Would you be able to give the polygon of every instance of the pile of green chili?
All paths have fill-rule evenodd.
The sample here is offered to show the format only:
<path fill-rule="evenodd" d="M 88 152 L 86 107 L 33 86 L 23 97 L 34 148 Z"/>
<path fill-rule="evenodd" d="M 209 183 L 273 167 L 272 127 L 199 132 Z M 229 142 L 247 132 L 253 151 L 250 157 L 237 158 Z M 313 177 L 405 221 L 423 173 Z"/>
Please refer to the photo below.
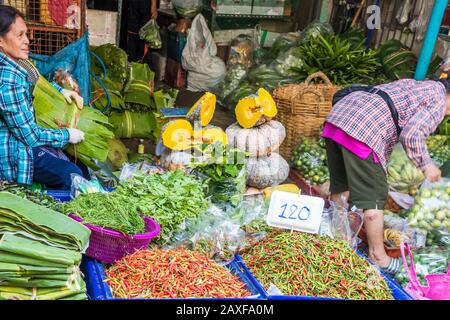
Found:
<path fill-rule="evenodd" d="M 267 289 L 273 284 L 285 295 L 353 299 L 381 300 L 394 299 L 386 283 L 376 268 L 363 258 L 359 256 L 343 241 L 338 241 L 322 236 L 296 232 L 292 233 L 286 232 L 274 231 L 255 245 L 241 252 L 244 261 L 254 275 Z"/>

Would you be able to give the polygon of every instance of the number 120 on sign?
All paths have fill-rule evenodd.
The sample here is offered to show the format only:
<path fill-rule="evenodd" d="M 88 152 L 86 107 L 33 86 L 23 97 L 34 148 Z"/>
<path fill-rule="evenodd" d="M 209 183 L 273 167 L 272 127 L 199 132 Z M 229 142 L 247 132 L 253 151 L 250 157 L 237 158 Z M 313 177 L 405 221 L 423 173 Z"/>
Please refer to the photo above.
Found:
<path fill-rule="evenodd" d="M 311 233 L 318 233 L 320 228 L 321 219 L 324 206 L 324 200 L 320 198 L 283 192 L 279 191 L 275 191 L 272 196 L 268 213 L 267 220 L 268 225 L 275 227 Z"/>

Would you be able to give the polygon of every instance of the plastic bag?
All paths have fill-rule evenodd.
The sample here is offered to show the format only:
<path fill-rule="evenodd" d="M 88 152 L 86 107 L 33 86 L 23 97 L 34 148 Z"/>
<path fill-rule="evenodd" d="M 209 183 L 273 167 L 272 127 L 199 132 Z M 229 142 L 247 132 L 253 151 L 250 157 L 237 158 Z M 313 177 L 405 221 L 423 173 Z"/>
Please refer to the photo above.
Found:
<path fill-rule="evenodd" d="M 425 276 L 431 274 L 441 274 L 447 272 L 448 265 L 450 262 L 450 251 L 447 249 L 435 247 L 425 248 L 413 250 L 413 257 L 416 271 L 419 281 L 422 285 L 426 285 Z M 409 280 L 406 270 L 402 267 L 401 271 L 396 274 L 395 279 L 402 287 L 405 287 Z M 408 256 L 406 257 L 409 266 L 410 264 L 410 260 Z"/>
<path fill-rule="evenodd" d="M 162 48 L 162 42 L 160 34 L 159 27 L 155 19 L 150 19 L 139 31 L 139 35 L 141 40 L 145 41 L 151 49 L 158 49 Z"/>
<path fill-rule="evenodd" d="M 427 232 L 420 229 L 414 228 L 411 227 L 406 219 L 402 218 L 385 210 L 384 215 L 384 224 L 385 230 L 384 234 L 385 246 L 392 248 L 399 248 L 401 242 L 408 242 L 412 248 L 420 248 L 425 247 L 426 243 Z"/>
<path fill-rule="evenodd" d="M 235 253 L 261 239 L 266 233 L 262 230 L 258 230 L 257 232 L 249 233 L 247 228 L 252 222 L 256 220 L 260 221 L 265 219 L 267 212 L 267 208 L 262 195 L 245 196 L 238 206 L 234 206 L 225 204 L 220 206 L 215 205 L 211 205 L 207 212 L 198 217 L 195 221 L 191 221 L 184 226 L 183 230 L 177 233 L 174 238 L 178 241 L 168 247 L 183 247 L 202 252 L 206 256 L 223 263 L 232 260 Z"/>
<path fill-rule="evenodd" d="M 182 54 L 182 64 L 184 69 L 188 71 L 188 90 L 193 91 L 211 91 L 221 83 L 225 77 L 226 71 L 225 63 L 220 58 L 216 56 L 217 52 L 217 47 L 211 33 L 203 16 L 201 14 L 196 16 L 192 23 L 192 25 L 188 32 L 187 43 Z"/>
<path fill-rule="evenodd" d="M 131 179 L 135 173 L 139 171 L 144 173 L 148 175 L 160 173 L 164 173 L 165 171 L 162 167 L 154 165 L 154 164 L 144 161 L 137 163 L 125 163 L 122 168 L 119 178 L 120 181 L 125 181 Z"/>
<path fill-rule="evenodd" d="M 351 247 L 356 248 L 358 235 L 363 225 L 363 212 L 354 208 L 350 211 L 345 207 L 343 207 L 334 202 L 330 202 L 330 207 L 324 210 L 320 231 L 320 234 L 327 235 L 334 239 L 337 239 L 347 241 Z M 343 203 L 346 203 L 345 198 Z"/>
<path fill-rule="evenodd" d="M 410 212 L 408 218 L 409 222 L 412 227 L 417 227 L 429 231 L 436 229 L 442 228 L 450 232 L 450 179 L 442 179 L 441 182 L 433 184 L 427 181 L 424 182 L 418 195 L 415 199 L 415 203 Z"/>
<path fill-rule="evenodd" d="M 398 23 L 402 25 L 407 23 L 409 19 L 409 17 L 412 7 L 412 0 L 404 0 L 402 4 L 397 13 L 396 18 L 398 22 Z"/>
<path fill-rule="evenodd" d="M 272 67 L 266 64 L 264 64 L 254 68 L 249 71 L 248 76 L 248 81 L 253 85 L 257 87 L 262 87 L 269 91 L 272 91 L 283 84 L 287 84 L 292 82 L 292 80 L 287 78 L 283 76 L 277 71 Z"/>
<path fill-rule="evenodd" d="M 107 192 L 96 178 L 89 181 L 81 176 L 74 174 L 71 175 L 72 180 L 71 189 L 71 196 L 74 198 L 81 194 L 90 193 L 105 193 Z"/>
<path fill-rule="evenodd" d="M 237 64 L 245 66 L 247 69 L 253 66 L 254 62 L 253 58 L 254 44 L 251 38 L 251 36 L 247 35 L 239 35 L 238 37 L 234 38 L 231 42 L 230 52 L 227 64 L 229 67 Z"/>
<path fill-rule="evenodd" d="M 173 6 L 176 11 L 181 17 L 190 19 L 195 17 L 196 16 L 202 11 L 203 7 L 203 1 L 201 0 L 173 0 L 171 1 Z"/>
<path fill-rule="evenodd" d="M 404 209 L 409 209 L 413 206 L 414 202 L 414 198 L 411 196 L 407 194 L 398 192 L 389 191 L 389 195 L 395 202 L 397 204 Z"/>
<path fill-rule="evenodd" d="M 317 21 L 316 21 L 307 26 L 303 31 L 301 35 L 302 39 L 299 41 L 303 42 L 307 42 L 318 37 L 319 35 L 323 35 L 329 33 L 334 34 L 334 31 L 332 27 L 329 23 L 324 23 Z"/>
<path fill-rule="evenodd" d="M 397 144 L 394 148 L 390 159 L 388 165 L 388 174 L 387 178 L 389 186 L 391 190 L 399 192 L 408 194 L 413 196 L 417 194 L 420 186 L 425 179 L 425 177 L 421 170 L 416 167 L 408 158 L 406 153 L 401 145 Z"/>
<path fill-rule="evenodd" d="M 300 56 L 298 47 L 292 47 L 281 53 L 281 54 L 275 59 L 271 65 L 278 73 L 287 78 L 296 76 L 296 72 L 291 71 L 294 68 L 303 68 L 304 64 L 304 60 Z"/>
<path fill-rule="evenodd" d="M 217 90 L 217 95 L 219 100 L 222 104 L 226 106 L 225 102 L 227 97 L 235 90 L 239 88 L 240 84 L 247 74 L 247 69 L 244 65 L 240 64 L 236 64 L 228 68 L 224 81 L 220 84 Z"/>
<path fill-rule="evenodd" d="M 447 248 L 450 250 L 450 232 L 443 229 L 435 229 L 427 233 L 427 237 L 426 244 L 428 246 L 439 246 Z"/>
<path fill-rule="evenodd" d="M 294 151 L 292 155 L 291 162 L 292 166 L 300 173 L 305 180 L 314 185 L 321 185 L 329 180 L 329 173 L 326 156 L 326 150 L 322 139 L 304 138 L 297 148 Z"/>
<path fill-rule="evenodd" d="M 283 34 L 277 37 L 272 45 L 265 58 L 268 59 L 276 59 L 281 53 L 285 52 L 298 43 L 302 38 L 301 33 L 299 32 L 293 32 L 291 33 Z"/>

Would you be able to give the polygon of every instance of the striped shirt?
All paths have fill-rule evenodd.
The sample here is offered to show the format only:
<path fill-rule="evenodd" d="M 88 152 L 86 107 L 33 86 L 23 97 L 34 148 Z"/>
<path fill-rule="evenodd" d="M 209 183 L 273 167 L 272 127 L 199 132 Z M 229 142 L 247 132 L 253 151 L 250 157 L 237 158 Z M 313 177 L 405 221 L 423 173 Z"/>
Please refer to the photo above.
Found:
<path fill-rule="evenodd" d="M 378 95 L 365 92 L 355 92 L 345 97 L 334 106 L 326 121 L 341 129 L 353 138 L 366 144 L 376 153 L 385 172 L 387 172 L 387 164 L 395 144 L 400 141 L 406 151 L 409 158 L 416 166 L 422 170 L 432 162 L 425 143 L 427 137 L 435 131 L 444 118 L 445 114 L 446 92 L 445 88 L 441 83 L 434 81 L 417 81 L 410 79 L 405 79 L 382 85 L 376 87 L 386 92 L 393 101 L 399 115 L 399 126 L 403 129 L 399 138 L 389 108 L 383 99 Z"/>
<path fill-rule="evenodd" d="M 0 52 L 0 180 L 12 181 L 22 184 L 32 184 L 33 168 L 33 158 L 32 147 L 47 146 L 58 148 L 64 147 L 68 142 L 69 134 L 67 129 L 47 129 L 37 126 L 30 89 L 31 84 L 27 78 L 27 72 L 15 62 Z"/>

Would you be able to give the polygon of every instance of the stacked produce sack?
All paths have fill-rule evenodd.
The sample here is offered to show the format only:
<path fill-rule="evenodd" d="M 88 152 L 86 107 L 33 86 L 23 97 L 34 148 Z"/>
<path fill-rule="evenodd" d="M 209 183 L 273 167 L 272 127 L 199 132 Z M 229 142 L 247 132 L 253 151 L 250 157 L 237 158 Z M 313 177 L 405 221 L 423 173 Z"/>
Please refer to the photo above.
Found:
<path fill-rule="evenodd" d="M 0 299 L 14 299 L 53 300 L 58 299 L 83 300 L 87 299 L 85 283 L 79 270 L 79 266 L 82 258 L 81 252 L 86 249 L 89 240 L 90 232 L 87 228 L 60 213 L 33 203 L 27 200 L 7 192 L 0 192 Z"/>
<path fill-rule="evenodd" d="M 240 100 L 237 105 L 235 111 L 237 122 L 226 129 L 227 136 L 230 144 L 235 147 L 248 153 L 249 157 L 246 163 L 247 167 L 247 185 L 261 189 L 277 185 L 281 183 L 287 179 L 289 172 L 289 164 L 276 152 L 286 137 L 286 132 L 284 127 L 280 122 L 272 120 L 277 114 L 277 110 L 275 102 L 269 93 L 265 89 L 261 88 L 256 93 Z"/>

